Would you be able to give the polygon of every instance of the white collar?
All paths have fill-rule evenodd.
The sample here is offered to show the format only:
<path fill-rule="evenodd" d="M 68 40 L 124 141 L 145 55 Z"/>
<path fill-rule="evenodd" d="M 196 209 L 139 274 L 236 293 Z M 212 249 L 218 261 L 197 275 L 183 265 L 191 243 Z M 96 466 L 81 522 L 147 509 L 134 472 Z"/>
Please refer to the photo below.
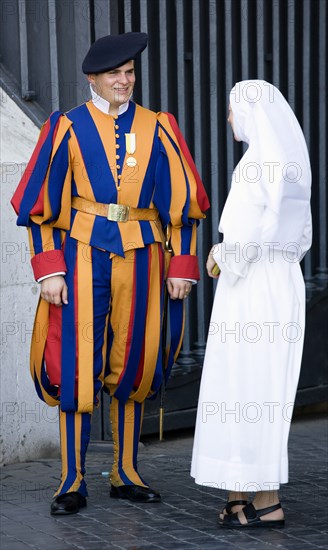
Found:
<path fill-rule="evenodd" d="M 106 114 L 108 114 L 109 113 L 110 103 L 102 97 L 97 94 L 93 88 L 91 84 L 90 83 L 90 88 L 92 99 L 93 104 L 101 111 Z M 120 115 L 127 111 L 127 110 L 129 106 L 129 99 L 127 102 L 119 106 L 118 115 Z"/>

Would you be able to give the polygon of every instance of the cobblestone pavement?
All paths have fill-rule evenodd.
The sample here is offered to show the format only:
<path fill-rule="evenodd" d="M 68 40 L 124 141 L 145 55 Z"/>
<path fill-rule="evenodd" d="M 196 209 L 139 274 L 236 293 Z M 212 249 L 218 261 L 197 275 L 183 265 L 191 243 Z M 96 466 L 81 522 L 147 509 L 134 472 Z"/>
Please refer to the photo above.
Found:
<path fill-rule="evenodd" d="M 49 503 L 58 480 L 60 470 L 59 459 L 47 459 L 7 466 L 2 469 L 1 522 L 1 550 L 21 550 L 31 548 L 42 550 L 94 549 L 165 550 L 201 549 L 222 550 L 236 549 L 261 550 L 276 548 L 301 550 L 305 549 L 328 548 L 327 495 L 327 419 L 310 417 L 295 420 L 292 424 L 290 442 L 290 484 L 282 486 L 281 495 L 286 517 L 286 526 L 283 530 L 262 528 L 244 531 L 221 529 L 217 523 L 218 510 L 224 506 L 226 492 L 197 486 L 189 475 L 192 444 L 192 431 L 179 433 L 169 437 L 163 442 L 148 438 L 140 450 L 140 472 L 162 494 L 163 502 L 159 504 L 138 505 L 127 501 L 109 499 L 108 480 L 103 474 L 111 469 L 112 449 L 110 444 L 92 444 L 88 454 L 87 467 L 87 478 L 89 493 L 88 506 L 78 514 L 64 517 L 52 517 L 49 513 Z"/>

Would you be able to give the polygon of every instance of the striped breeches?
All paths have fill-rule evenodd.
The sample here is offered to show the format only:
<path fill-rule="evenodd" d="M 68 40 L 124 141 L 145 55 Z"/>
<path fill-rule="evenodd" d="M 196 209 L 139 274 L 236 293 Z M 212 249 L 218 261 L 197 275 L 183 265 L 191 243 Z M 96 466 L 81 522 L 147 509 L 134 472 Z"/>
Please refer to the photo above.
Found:
<path fill-rule="evenodd" d="M 128 251 L 125 258 L 115 256 L 111 259 L 108 253 L 83 245 L 68 237 L 65 247 L 65 257 L 70 269 L 66 277 L 69 305 L 59 309 L 51 306 L 49 336 L 45 351 L 45 360 L 48 374 L 53 384 L 57 382 L 60 387 L 60 431 L 62 462 L 62 480 L 56 495 L 78 490 L 82 495 L 87 496 L 85 480 L 85 458 L 90 435 L 91 413 L 81 411 L 86 410 L 91 399 L 93 409 L 100 388 L 105 384 L 111 395 L 110 415 L 114 448 L 114 460 L 111 476 L 112 485 L 132 484 L 146 485 L 137 472 L 137 455 L 145 398 L 159 387 L 162 379 L 161 349 L 161 323 L 163 292 L 163 254 L 161 244 L 155 243 L 142 249 Z M 61 372 L 55 359 L 59 354 L 61 358 Z M 61 334 L 61 343 L 56 340 L 56 334 Z"/>
<path fill-rule="evenodd" d="M 111 397 L 110 416 L 114 449 L 114 457 L 110 481 L 114 486 L 135 484 L 133 485 L 147 486 L 138 473 L 137 460 L 139 440 L 142 424 L 144 405 L 130 399 L 124 404 L 119 402 L 116 398 Z M 84 478 L 85 470 L 85 458 L 90 436 L 91 413 L 60 412 L 60 434 L 62 466 L 61 482 L 55 496 L 72 491 L 79 491 L 83 496 L 87 496 L 87 490 Z"/>
<path fill-rule="evenodd" d="M 163 300 L 163 252 L 161 243 L 153 243 L 143 248 L 127 251 L 125 258 L 117 256 L 110 258 L 109 253 L 80 243 L 67 236 L 65 246 L 65 257 L 68 268 L 66 279 L 68 287 L 68 304 L 60 308 L 50 305 L 49 326 L 44 353 L 44 371 L 40 375 L 41 385 L 50 381 L 50 389 L 60 387 L 60 403 L 62 411 L 92 412 L 99 391 L 104 384 L 121 403 L 130 398 L 140 403 L 159 389 L 162 380 L 161 327 Z"/>
<path fill-rule="evenodd" d="M 81 243 L 66 235 L 64 251 L 68 271 L 65 278 L 68 288 L 68 304 L 59 308 L 40 300 L 34 328 L 41 327 L 41 338 L 33 338 L 31 352 L 31 371 L 39 396 L 51 405 L 60 404 L 60 422 L 62 465 L 62 481 L 57 494 L 73 491 L 86 495 L 86 488 L 84 480 L 86 450 L 89 442 L 91 415 L 98 400 L 97 395 L 104 384 L 111 396 L 111 417 L 114 446 L 114 463 L 111 476 L 112 485 L 132 484 L 145 485 L 137 472 L 137 453 L 145 399 L 159 390 L 163 379 L 161 329 L 163 309 L 164 263 L 162 244 L 153 243 L 139 249 L 130 249 L 124 258 L 117 256 L 110 257 L 109 253 Z M 170 302 L 170 340 L 167 350 L 166 377 L 181 346 L 183 327 L 183 307 L 181 299 Z"/>

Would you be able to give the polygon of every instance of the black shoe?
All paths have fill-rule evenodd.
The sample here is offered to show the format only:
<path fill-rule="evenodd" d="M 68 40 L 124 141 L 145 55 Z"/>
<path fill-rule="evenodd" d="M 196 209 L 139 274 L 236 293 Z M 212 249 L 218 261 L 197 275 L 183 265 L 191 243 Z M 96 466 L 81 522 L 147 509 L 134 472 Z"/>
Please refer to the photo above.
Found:
<path fill-rule="evenodd" d="M 159 493 L 150 488 L 136 485 L 123 485 L 118 487 L 111 485 L 110 494 L 111 498 L 123 499 L 127 499 L 133 502 L 153 503 L 157 502 L 161 502 L 161 497 Z"/>
<path fill-rule="evenodd" d="M 226 515 L 223 520 L 220 524 L 221 527 L 232 528 L 249 528 L 258 527 L 275 528 L 279 528 L 283 527 L 285 523 L 284 519 L 278 520 L 262 520 L 261 517 L 281 508 L 281 503 L 263 509 L 257 510 L 251 502 L 243 508 L 242 512 L 243 512 L 248 523 L 242 524 L 239 519 L 238 513 L 234 513 L 230 515 Z"/>
<path fill-rule="evenodd" d="M 52 501 L 51 506 L 51 515 L 63 515 L 78 513 L 80 508 L 86 507 L 87 501 L 85 497 L 78 492 L 68 492 L 58 496 Z"/>

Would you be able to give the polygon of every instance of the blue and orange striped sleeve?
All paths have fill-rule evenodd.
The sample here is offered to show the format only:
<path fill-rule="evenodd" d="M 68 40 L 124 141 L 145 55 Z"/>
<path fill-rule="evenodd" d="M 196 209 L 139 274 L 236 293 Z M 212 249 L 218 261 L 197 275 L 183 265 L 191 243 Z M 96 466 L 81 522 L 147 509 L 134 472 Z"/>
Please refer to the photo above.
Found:
<path fill-rule="evenodd" d="M 158 113 L 160 148 L 160 155 L 156 172 L 156 181 L 154 197 L 154 202 L 159 211 L 163 223 L 168 229 L 173 253 L 167 277 L 173 277 L 193 279 L 200 279 L 198 261 L 196 254 L 196 230 L 200 219 L 205 218 L 204 212 L 209 208 L 209 202 L 201 180 L 185 141 L 173 116 L 167 113 Z"/>
<path fill-rule="evenodd" d="M 70 222 L 71 186 L 71 164 L 68 141 L 71 122 L 59 112 L 54 112 L 43 126 L 37 144 L 20 182 L 11 201 L 18 217 L 17 224 L 27 227 L 32 255 L 32 266 L 36 280 L 52 273 L 61 272 L 67 272 L 62 250 L 63 230 L 68 229 Z"/>

